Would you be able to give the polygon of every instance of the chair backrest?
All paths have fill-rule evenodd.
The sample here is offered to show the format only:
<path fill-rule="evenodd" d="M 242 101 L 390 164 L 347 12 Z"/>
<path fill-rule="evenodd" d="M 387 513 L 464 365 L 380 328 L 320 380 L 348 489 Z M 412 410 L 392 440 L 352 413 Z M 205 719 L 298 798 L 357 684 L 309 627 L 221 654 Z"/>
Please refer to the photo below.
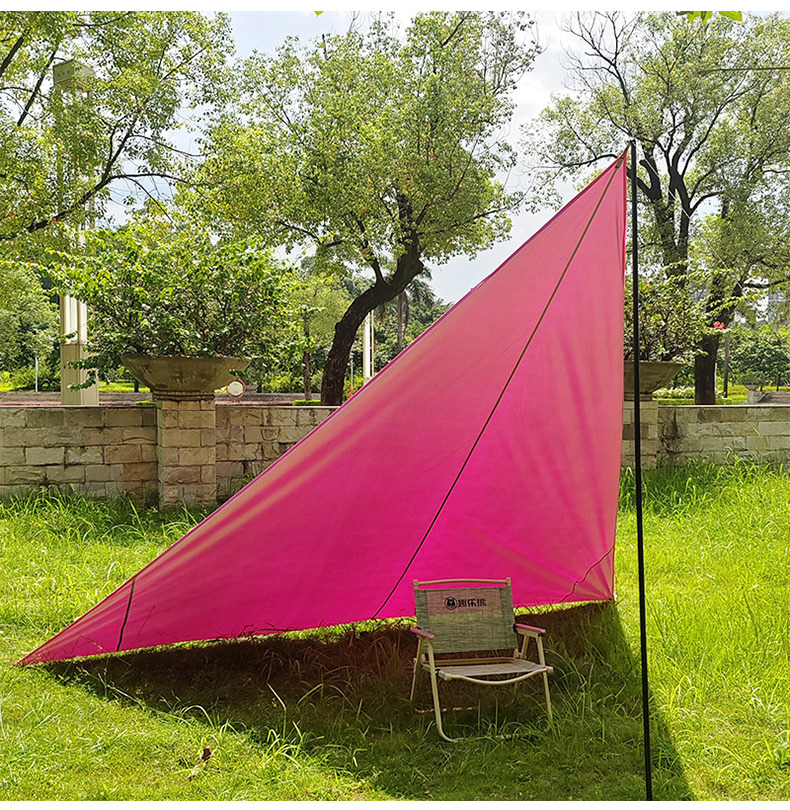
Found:
<path fill-rule="evenodd" d="M 421 582 L 414 580 L 415 605 L 418 627 L 435 635 L 434 650 L 440 653 L 464 652 L 476 650 L 515 649 L 517 644 L 510 578 L 503 580 L 438 580 Z"/>

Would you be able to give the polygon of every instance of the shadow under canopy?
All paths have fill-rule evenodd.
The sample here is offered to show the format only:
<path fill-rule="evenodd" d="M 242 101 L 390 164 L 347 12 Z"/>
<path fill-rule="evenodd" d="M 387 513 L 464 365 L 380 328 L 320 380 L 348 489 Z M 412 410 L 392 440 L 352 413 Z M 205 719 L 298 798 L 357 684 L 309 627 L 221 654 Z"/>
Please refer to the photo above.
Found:
<path fill-rule="evenodd" d="M 235 733 L 264 749 L 274 736 L 299 744 L 300 756 L 319 758 L 324 767 L 349 774 L 397 799 L 584 799 L 639 800 L 645 797 L 639 666 L 627 642 L 616 605 L 609 601 L 517 616 L 519 620 L 547 627 L 547 661 L 556 668 L 552 688 L 556 731 L 547 729 L 542 692 L 535 684 L 488 692 L 462 683 L 445 684 L 447 728 L 470 738 L 453 747 L 438 741 L 431 712 L 416 712 L 408 697 L 415 643 L 406 622 L 372 622 L 320 631 L 240 641 L 192 644 L 44 666 L 70 688 L 81 688 L 138 708 L 192 716 L 209 724 L 229 723 Z M 665 723 L 653 712 L 653 777 L 656 797 L 667 801 L 693 798 Z M 430 695 L 424 682 L 416 697 L 417 708 L 430 708 Z"/>

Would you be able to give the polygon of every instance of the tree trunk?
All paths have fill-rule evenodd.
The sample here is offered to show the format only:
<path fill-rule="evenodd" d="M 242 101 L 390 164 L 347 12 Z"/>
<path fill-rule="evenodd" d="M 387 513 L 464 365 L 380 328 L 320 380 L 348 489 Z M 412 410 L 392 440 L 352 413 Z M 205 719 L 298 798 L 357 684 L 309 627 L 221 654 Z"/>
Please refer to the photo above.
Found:
<path fill-rule="evenodd" d="M 405 251 L 398 257 L 395 273 L 388 279 L 379 276 L 375 284 L 354 299 L 336 326 L 332 345 L 327 356 L 322 383 L 321 400 L 322 405 L 342 405 L 344 381 L 351 349 L 358 330 L 369 312 L 400 294 L 417 275 L 425 270 L 416 239 L 404 242 Z"/>
<path fill-rule="evenodd" d="M 668 275 L 682 275 L 686 270 L 687 254 L 684 253 L 676 238 L 675 221 L 675 211 L 672 205 L 661 202 L 655 202 L 651 208 L 658 233 L 662 260 Z"/>
<path fill-rule="evenodd" d="M 716 387 L 715 383 L 716 363 L 722 333 L 716 330 L 714 334 L 704 336 L 698 346 L 703 352 L 696 356 L 694 365 L 695 387 L 695 405 L 711 405 L 716 403 Z M 721 276 L 715 276 L 712 282 L 705 308 L 709 323 L 721 322 L 728 327 L 733 320 L 735 311 L 735 301 L 743 296 L 743 284 L 742 280 L 735 283 L 733 289 L 729 291 Z"/>
<path fill-rule="evenodd" d="M 716 362 L 720 336 L 717 334 L 705 336 L 700 343 L 700 347 L 703 351 L 694 358 L 695 405 L 716 405 L 716 387 L 715 382 Z"/>
<path fill-rule="evenodd" d="M 352 302 L 341 319 L 335 326 L 333 342 L 326 359 L 324 370 L 321 393 L 321 403 L 325 405 L 342 405 L 345 375 L 349 357 L 357 332 L 367 314 L 378 305 L 372 295 L 366 297 L 366 293 L 372 293 L 376 287 L 371 287 Z"/>
<path fill-rule="evenodd" d="M 312 400 L 311 369 L 310 358 L 310 354 L 306 349 L 303 353 L 304 390 L 304 400 Z"/>

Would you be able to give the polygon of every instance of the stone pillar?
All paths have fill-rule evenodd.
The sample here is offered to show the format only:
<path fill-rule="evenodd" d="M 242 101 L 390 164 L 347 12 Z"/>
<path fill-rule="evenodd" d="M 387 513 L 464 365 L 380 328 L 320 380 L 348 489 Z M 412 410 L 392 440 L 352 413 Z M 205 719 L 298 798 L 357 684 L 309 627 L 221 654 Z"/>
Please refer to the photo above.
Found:
<path fill-rule="evenodd" d="M 643 470 L 656 467 L 659 444 L 658 403 L 652 398 L 648 400 L 642 399 L 640 405 L 642 465 Z M 622 466 L 634 467 L 635 440 L 634 417 L 634 400 L 626 400 L 624 404 L 623 421 L 623 438 L 621 460 Z"/>
<path fill-rule="evenodd" d="M 175 399 L 157 398 L 157 454 L 160 509 L 173 508 L 185 504 L 192 506 L 215 505 L 217 496 L 216 479 L 216 411 L 213 393 L 209 395 Z"/>
<path fill-rule="evenodd" d="M 61 326 L 62 332 L 68 336 L 61 342 L 60 355 L 61 405 L 99 406 L 98 384 L 96 383 L 86 388 L 71 389 L 70 385 L 82 385 L 88 380 L 88 373 L 86 369 L 72 367 L 71 363 L 84 360 L 87 356 L 85 349 L 87 341 L 87 309 L 86 305 L 70 296 L 64 295 L 60 297 Z"/>

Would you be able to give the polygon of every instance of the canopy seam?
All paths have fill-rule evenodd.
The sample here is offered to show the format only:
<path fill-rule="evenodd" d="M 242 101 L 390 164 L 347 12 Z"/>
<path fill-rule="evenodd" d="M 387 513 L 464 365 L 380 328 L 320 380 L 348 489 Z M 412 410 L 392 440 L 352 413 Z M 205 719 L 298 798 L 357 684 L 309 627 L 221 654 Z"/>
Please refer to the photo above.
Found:
<path fill-rule="evenodd" d="M 402 581 L 428 537 L 450 497 L 499 405 L 504 395 L 557 293 L 611 185 L 626 156 L 625 151 L 617 160 L 605 187 L 594 209 L 543 310 L 502 389 L 471 448 L 424 535 L 396 582 L 387 596 L 373 616 L 376 617 L 384 608 Z"/>
<path fill-rule="evenodd" d="M 116 649 L 116 652 L 120 651 L 124 633 L 127 622 L 129 617 L 131 606 L 136 580 L 136 575 L 131 578 L 131 584 L 129 596 L 123 622 L 120 630 L 119 637 Z"/>

